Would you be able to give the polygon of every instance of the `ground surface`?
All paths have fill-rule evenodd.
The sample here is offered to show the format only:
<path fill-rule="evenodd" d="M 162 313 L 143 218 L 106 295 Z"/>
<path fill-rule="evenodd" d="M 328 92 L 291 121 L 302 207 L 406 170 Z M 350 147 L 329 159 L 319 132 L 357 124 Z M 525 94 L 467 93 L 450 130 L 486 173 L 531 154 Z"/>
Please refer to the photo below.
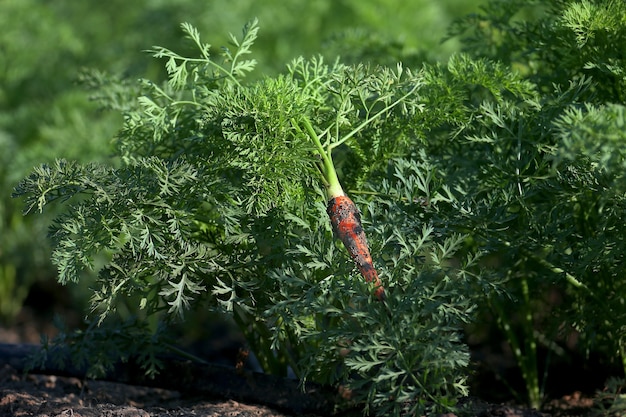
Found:
<path fill-rule="evenodd" d="M 253 416 L 283 417 L 299 415 L 320 416 L 320 413 L 293 412 L 277 407 L 268 406 L 267 403 L 281 404 L 280 396 L 287 402 L 293 394 L 288 391 L 281 391 L 277 400 L 265 401 L 266 405 L 247 401 L 235 401 L 231 389 L 221 395 L 206 396 L 190 395 L 183 390 L 157 388 L 102 381 L 86 381 L 73 377 L 63 377 L 55 375 L 23 374 L 10 365 L 0 363 L 0 416 L 108 416 L 112 417 L 151 416 Z M 557 416 L 586 417 L 591 416 L 592 400 L 578 393 L 574 393 L 552 401 L 540 412 L 512 404 L 490 404 L 476 399 L 468 400 L 474 415 L 482 417 L 524 417 Z M 55 332 L 26 310 L 15 325 L 10 327 L 0 327 L 0 343 L 37 343 L 40 332 Z M 494 385 L 493 390 L 502 388 Z M 444 417 L 454 417 L 450 414 Z"/>
<path fill-rule="evenodd" d="M 201 398 L 185 398 L 177 391 L 128 385 L 108 382 L 94 381 L 83 383 L 80 379 L 42 375 L 28 375 L 24 377 L 16 373 L 13 369 L 5 367 L 0 372 L 0 416 L 63 416 L 86 417 L 108 416 L 113 417 L 184 416 L 250 416 L 281 417 L 286 415 L 261 405 L 244 404 L 231 400 L 209 400 Z"/>
<path fill-rule="evenodd" d="M 292 415 L 266 406 L 255 404 L 247 404 L 227 399 L 211 399 L 186 396 L 177 391 L 98 381 L 84 382 L 76 378 L 61 377 L 46 375 L 22 375 L 5 365 L 0 371 L 0 416 L 60 416 L 89 417 L 106 416 L 111 417 L 220 416 L 243 417 L 286 417 Z M 476 402 L 473 406 L 478 417 L 537 417 L 554 415 L 561 416 L 586 416 L 589 412 L 590 401 L 573 396 L 554 403 L 549 414 L 510 405 L 499 405 Z M 317 417 L 313 413 L 308 417 Z"/>

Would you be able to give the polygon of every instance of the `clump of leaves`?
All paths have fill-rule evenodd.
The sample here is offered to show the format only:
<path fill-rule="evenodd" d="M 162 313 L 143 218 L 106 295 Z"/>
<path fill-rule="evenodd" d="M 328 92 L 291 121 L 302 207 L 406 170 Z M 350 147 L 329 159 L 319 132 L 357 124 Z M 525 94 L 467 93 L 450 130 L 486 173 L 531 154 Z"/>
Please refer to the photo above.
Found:
<path fill-rule="evenodd" d="M 448 229 L 436 212 L 454 210 L 454 196 L 435 178 L 435 169 L 426 162 L 406 159 L 420 139 L 413 132 L 428 130 L 428 118 L 422 116 L 426 99 L 419 93 L 428 77 L 401 67 L 385 68 L 324 62 L 321 58 L 295 59 L 282 75 L 246 82 L 255 62 L 247 57 L 259 30 L 255 20 L 216 58 L 194 27 L 184 23 L 183 30 L 199 52 L 199 57 L 186 57 L 160 47 L 151 50 L 156 57 L 165 59 L 170 82 L 162 86 L 142 80 L 137 98 L 115 108 L 126 109 L 125 124 L 115 141 L 121 165 L 81 164 L 62 160 L 39 167 L 17 187 L 16 194 L 26 196 L 26 212 L 41 211 L 53 201 L 66 202 L 65 212 L 50 229 L 61 283 L 79 280 L 80 270 L 94 268 L 94 256 L 104 253 L 110 257 L 93 286 L 91 325 L 86 332 L 59 339 L 58 343 L 69 341 L 96 351 L 105 347 L 89 335 L 118 318 L 121 305 L 137 314 L 132 338 L 155 340 L 153 326 L 140 326 L 141 321 L 157 319 L 168 325 L 199 308 L 229 313 L 245 334 L 264 369 L 284 375 L 291 369 L 304 381 L 341 385 L 352 392 L 351 398 L 373 412 L 399 414 L 451 409 L 459 395 L 467 394 L 463 369 L 470 359 L 459 332 L 475 307 L 481 282 L 476 253 L 463 250 L 465 236 Z M 371 296 L 372 284 L 360 279 L 347 253 L 335 241 L 325 210 L 326 192 L 343 192 L 337 175 L 342 173 L 362 211 L 363 223 L 388 294 L 384 303 Z M 108 331 L 106 350 L 111 343 L 126 346 L 127 334 Z M 152 373 L 158 364 L 149 355 L 137 358 Z M 112 357 L 100 354 L 97 368 L 104 371 Z M 159 344 L 151 343 L 151 354 Z"/>
<path fill-rule="evenodd" d="M 538 343 L 558 352 L 558 332 L 575 327 L 588 348 L 602 349 L 613 360 L 625 366 L 624 260 L 623 109 L 620 103 L 622 57 L 610 58 L 611 89 L 605 85 L 607 42 L 621 39 L 623 22 L 608 18 L 605 32 L 592 25 L 588 43 L 566 33 L 583 30 L 572 23 L 588 15 L 586 7 L 620 11 L 626 6 L 608 1 L 528 1 L 488 3 L 486 16 L 476 15 L 457 24 L 456 33 L 464 34 L 468 53 L 454 56 L 446 63 L 414 69 L 326 62 L 320 58 L 295 59 L 280 76 L 249 78 L 255 62 L 248 55 L 259 28 L 254 21 L 216 58 L 191 25 L 182 26 L 199 55 L 191 58 L 163 48 L 153 48 L 153 55 L 165 59 L 170 81 L 162 86 L 145 80 L 137 87 L 138 97 L 114 108 L 124 109 L 126 123 L 115 141 L 120 164 L 86 166 L 66 161 L 40 167 L 20 183 L 15 194 L 26 196 L 27 211 L 40 211 L 53 200 L 66 201 L 65 212 L 51 228 L 62 282 L 77 280 L 81 269 L 93 268 L 96 253 L 110 256 L 94 285 L 92 320 L 105 324 L 116 318 L 122 305 L 140 318 L 170 324 L 199 309 L 211 309 L 232 315 L 266 371 L 286 375 L 290 369 L 302 380 L 338 385 L 368 412 L 394 415 L 427 413 L 451 409 L 459 395 L 464 395 L 468 353 L 460 329 L 478 313 L 490 308 L 513 350 L 528 390 L 528 402 L 539 407 L 543 398 L 538 363 Z M 367 233 L 372 257 L 387 295 L 383 302 L 372 296 L 373 284 L 362 280 L 345 250 L 335 239 L 326 212 L 326 198 L 346 189 L 361 210 L 362 227 Z M 521 24 L 515 7 L 545 2 L 546 17 Z M 556 290 L 565 302 L 542 315 L 547 292 Z M 587 55 L 596 66 L 580 66 L 573 51 L 591 45 Z M 558 69 L 552 60 L 556 53 L 569 57 Z M 147 326 L 146 338 L 156 331 L 154 326 Z M 545 38 L 542 29 L 554 32 Z"/>
<path fill-rule="evenodd" d="M 626 410 L 626 394 L 623 392 L 626 387 L 626 380 L 615 378 L 610 378 L 607 382 L 606 387 L 601 391 L 596 393 L 594 400 L 594 407 L 592 411 L 592 416 L 610 417 L 623 415 Z"/>
<path fill-rule="evenodd" d="M 511 299 L 492 298 L 491 306 L 515 352 L 528 389 L 529 403 L 540 407 L 544 381 L 540 380 L 537 362 L 537 344 L 557 354 L 559 333 L 574 328 L 582 337 L 581 349 L 586 355 L 592 350 L 605 352 L 608 358 L 626 371 L 625 351 L 626 311 L 624 301 L 624 207 L 624 85 L 625 57 L 614 46 L 626 43 L 625 3 L 611 0 L 551 1 L 522 0 L 513 2 L 491 1 L 481 13 L 459 20 L 450 33 L 464 37 L 467 53 L 501 62 L 519 71 L 533 86 L 535 93 L 522 101 L 508 99 L 496 107 L 482 103 L 475 116 L 476 122 L 458 136 L 465 145 L 464 151 L 471 158 L 481 158 L 487 163 L 462 165 L 463 175 L 468 178 L 466 191 L 472 196 L 475 218 L 466 224 L 473 224 L 475 238 L 500 258 L 499 274 L 508 279 L 507 292 L 517 302 L 514 313 L 505 307 Z M 564 298 L 560 306 L 546 306 L 546 293 L 555 291 Z M 551 320 L 541 316 L 541 309 L 552 308 Z M 493 220 L 484 224 L 485 216 Z"/>

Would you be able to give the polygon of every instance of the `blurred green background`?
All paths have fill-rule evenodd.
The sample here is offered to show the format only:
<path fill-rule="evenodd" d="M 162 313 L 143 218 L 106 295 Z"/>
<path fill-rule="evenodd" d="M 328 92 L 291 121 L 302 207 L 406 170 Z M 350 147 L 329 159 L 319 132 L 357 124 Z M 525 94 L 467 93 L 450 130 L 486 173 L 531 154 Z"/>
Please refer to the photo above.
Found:
<path fill-rule="evenodd" d="M 243 25 L 255 16 L 260 20 L 260 37 L 253 50 L 258 63 L 256 75 L 273 74 L 282 70 L 293 57 L 321 54 L 330 59 L 340 55 L 347 62 L 362 60 L 393 65 L 397 60 L 414 67 L 425 61 L 444 60 L 460 47 L 455 40 L 443 41 L 449 24 L 456 18 L 477 10 L 482 1 L 454 0 L 266 0 L 262 2 L 250 0 L 138 0 L 131 2 L 119 0 L 104 2 L 92 0 L 0 0 L 0 161 L 0 323 L 10 324 L 14 320 L 32 286 L 55 281 L 56 270 L 49 260 L 50 250 L 47 234 L 47 226 L 56 213 L 49 212 L 44 216 L 22 216 L 22 202 L 11 198 L 12 188 L 38 164 L 60 158 L 94 161 L 108 159 L 110 140 L 121 126 L 122 116 L 117 112 L 103 111 L 92 98 L 93 92 L 80 80 L 84 68 L 97 69 L 116 77 L 132 80 L 138 78 L 164 79 L 163 63 L 150 58 L 144 51 L 155 44 L 179 51 L 186 46 L 179 29 L 182 22 L 189 22 L 198 28 L 205 40 L 218 47 L 228 43 L 227 33 L 239 34 Z M 72 301 L 80 311 L 87 303 L 86 294 L 78 286 L 73 289 Z"/>

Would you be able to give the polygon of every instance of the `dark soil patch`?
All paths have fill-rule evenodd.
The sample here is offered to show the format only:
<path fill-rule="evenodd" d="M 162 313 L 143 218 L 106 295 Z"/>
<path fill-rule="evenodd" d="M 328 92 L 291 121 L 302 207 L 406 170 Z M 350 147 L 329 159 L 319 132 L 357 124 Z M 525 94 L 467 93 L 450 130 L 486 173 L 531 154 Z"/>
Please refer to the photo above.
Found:
<path fill-rule="evenodd" d="M 6 365 L 0 369 L 0 416 L 50 416 L 95 417 L 99 416 L 120 417 L 210 416 L 253 417 L 286 417 L 300 415 L 311 417 L 318 417 L 318 414 L 296 414 L 286 413 L 265 405 L 244 403 L 230 399 L 207 398 L 186 395 L 178 391 L 151 387 L 138 386 L 102 381 L 91 381 L 85 382 L 77 378 L 33 374 L 23 375 Z M 552 415 L 556 416 L 587 417 L 592 404 L 591 400 L 574 395 L 551 403 L 550 413 L 543 413 L 517 406 L 488 404 L 475 399 L 466 399 L 465 404 L 473 409 L 476 417 L 543 417 Z M 455 417 L 451 413 L 444 417 Z"/>
<path fill-rule="evenodd" d="M 330 415 L 323 403 L 332 403 L 333 392 L 314 390 L 304 394 L 293 380 L 284 381 L 252 372 L 242 375 L 221 365 L 215 368 L 188 370 L 186 379 L 177 380 L 166 376 L 161 386 L 144 386 L 140 377 L 134 378 L 132 369 L 127 369 L 124 381 L 87 381 L 70 376 L 35 374 L 24 374 L 18 370 L 19 366 L 2 360 L 0 352 L 0 416 L 215 416 L 291 416 L 302 415 L 312 417 Z M 538 417 L 542 416 L 573 417 L 592 417 L 592 398 L 577 391 L 548 402 L 541 412 L 518 405 L 509 399 L 487 402 L 474 398 L 465 399 L 464 404 L 476 417 Z M 43 318 L 26 307 L 13 326 L 0 327 L 0 343 L 37 343 L 42 332 L 52 336 L 55 332 L 50 315 Z M 492 379 L 483 382 L 481 390 L 502 393 L 506 391 L 501 382 Z M 342 417 L 358 415 L 354 410 Z M 450 413 L 444 417 L 455 417 Z"/>

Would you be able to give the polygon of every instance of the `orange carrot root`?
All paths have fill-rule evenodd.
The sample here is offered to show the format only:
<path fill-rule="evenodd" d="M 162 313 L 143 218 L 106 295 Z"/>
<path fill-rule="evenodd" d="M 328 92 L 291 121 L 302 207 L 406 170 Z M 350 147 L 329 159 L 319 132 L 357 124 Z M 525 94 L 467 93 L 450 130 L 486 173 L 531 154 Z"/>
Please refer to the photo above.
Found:
<path fill-rule="evenodd" d="M 373 282 L 376 286 L 375 295 L 379 300 L 383 300 L 385 295 L 383 287 L 373 263 L 364 231 L 362 225 L 359 211 L 356 206 L 350 198 L 346 196 L 338 196 L 330 199 L 328 203 L 327 212 L 331 220 L 334 232 L 345 246 L 360 272 L 367 282 Z"/>

